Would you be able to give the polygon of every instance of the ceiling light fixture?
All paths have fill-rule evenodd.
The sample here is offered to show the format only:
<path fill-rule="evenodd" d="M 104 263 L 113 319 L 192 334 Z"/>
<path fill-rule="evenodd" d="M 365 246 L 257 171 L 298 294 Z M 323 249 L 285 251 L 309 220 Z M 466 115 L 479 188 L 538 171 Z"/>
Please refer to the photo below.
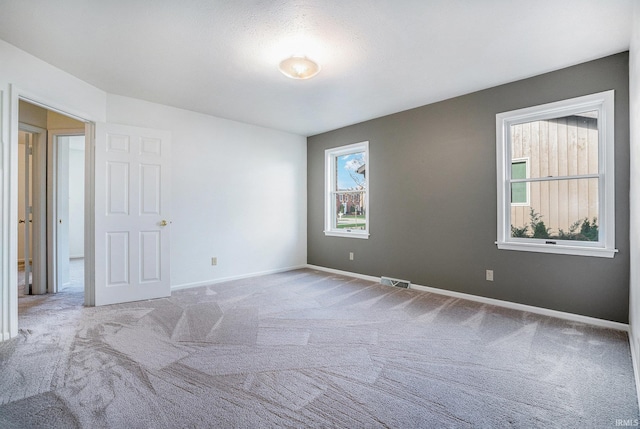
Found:
<path fill-rule="evenodd" d="M 295 79 L 308 79 L 316 75 L 320 70 L 320 66 L 316 63 L 305 56 L 294 55 L 280 62 L 279 67 L 280 71 L 286 76 Z"/>

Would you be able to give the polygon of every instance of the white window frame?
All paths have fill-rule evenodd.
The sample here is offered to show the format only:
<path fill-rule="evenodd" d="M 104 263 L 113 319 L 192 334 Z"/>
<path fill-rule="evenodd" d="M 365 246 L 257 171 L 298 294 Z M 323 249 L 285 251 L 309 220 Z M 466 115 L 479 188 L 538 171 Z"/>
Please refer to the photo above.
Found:
<path fill-rule="evenodd" d="M 325 219 L 324 232 L 326 236 L 347 237 L 363 239 L 368 239 L 370 227 L 370 214 L 369 210 L 370 192 L 369 182 L 370 176 L 369 147 L 369 141 L 362 142 L 325 150 Z M 335 225 L 334 218 L 336 211 L 336 198 L 334 192 L 336 188 L 336 157 L 364 151 L 365 155 L 366 172 L 365 177 L 365 206 L 366 222 L 365 229 L 361 230 L 338 229 Z"/>
<path fill-rule="evenodd" d="M 497 195 L 497 249 L 613 258 L 616 252 L 615 245 L 615 211 L 614 112 L 614 90 L 598 93 L 561 101 L 497 114 L 496 121 Z M 511 140 L 510 126 L 540 120 L 547 120 L 594 110 L 598 112 L 598 149 L 599 163 L 598 174 L 593 177 L 598 179 L 599 213 L 598 218 L 599 242 L 563 240 L 552 240 L 511 237 L 511 197 Z M 583 178 L 583 176 L 571 177 L 572 178 Z"/>
<path fill-rule="evenodd" d="M 526 201 L 521 203 L 515 203 L 511 202 L 511 206 L 515 207 L 516 206 L 522 206 L 526 207 L 530 206 L 530 182 L 526 182 L 526 191 L 525 189 L 526 197 Z M 521 158 L 516 158 L 511 160 L 511 163 L 520 163 L 525 162 L 526 176 L 528 178 L 530 174 L 530 157 L 523 157 Z M 511 189 L 510 192 L 511 195 Z"/>

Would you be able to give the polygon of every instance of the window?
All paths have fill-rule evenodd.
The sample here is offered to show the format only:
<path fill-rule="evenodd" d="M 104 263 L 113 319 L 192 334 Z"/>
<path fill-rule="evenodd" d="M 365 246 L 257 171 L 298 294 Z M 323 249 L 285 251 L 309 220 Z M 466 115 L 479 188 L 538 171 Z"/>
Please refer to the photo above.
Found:
<path fill-rule="evenodd" d="M 325 235 L 361 238 L 368 238 L 369 234 L 368 196 L 370 175 L 368 161 L 369 157 L 368 142 L 359 143 L 325 150 Z"/>
<path fill-rule="evenodd" d="M 498 233 L 497 245 L 499 249 L 607 257 L 613 257 L 615 253 L 614 154 L 614 90 L 572 99 L 503 113 L 496 115 L 497 149 Z"/>

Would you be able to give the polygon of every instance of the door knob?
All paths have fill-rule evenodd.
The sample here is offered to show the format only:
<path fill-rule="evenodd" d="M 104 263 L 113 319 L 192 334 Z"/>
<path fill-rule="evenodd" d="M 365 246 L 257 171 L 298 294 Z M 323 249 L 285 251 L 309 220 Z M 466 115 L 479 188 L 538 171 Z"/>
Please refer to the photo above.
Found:
<path fill-rule="evenodd" d="M 168 222 L 166 220 L 162 220 L 160 223 L 160 227 L 161 226 L 163 227 L 168 225 Z"/>
<path fill-rule="evenodd" d="M 25 223 L 25 220 L 24 219 L 20 219 L 19 222 L 19 224 L 24 223 Z"/>

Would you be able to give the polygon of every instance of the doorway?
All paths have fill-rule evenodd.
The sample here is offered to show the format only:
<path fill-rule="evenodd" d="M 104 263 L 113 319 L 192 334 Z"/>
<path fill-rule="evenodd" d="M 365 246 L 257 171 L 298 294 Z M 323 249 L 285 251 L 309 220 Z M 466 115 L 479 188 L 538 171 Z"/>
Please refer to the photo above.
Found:
<path fill-rule="evenodd" d="M 85 123 L 20 99 L 19 105 L 18 202 L 18 297 L 24 298 L 30 295 L 55 294 L 62 292 L 84 295 L 84 233 L 85 143 Z"/>
<path fill-rule="evenodd" d="M 51 243 L 48 247 L 50 268 L 48 272 L 49 293 L 57 293 L 63 290 L 68 290 L 80 293 L 84 293 L 84 232 L 85 154 L 85 134 L 72 130 L 54 130 L 49 133 L 49 160 L 48 165 L 49 175 L 48 197 L 50 226 L 51 230 L 48 235 Z"/>

